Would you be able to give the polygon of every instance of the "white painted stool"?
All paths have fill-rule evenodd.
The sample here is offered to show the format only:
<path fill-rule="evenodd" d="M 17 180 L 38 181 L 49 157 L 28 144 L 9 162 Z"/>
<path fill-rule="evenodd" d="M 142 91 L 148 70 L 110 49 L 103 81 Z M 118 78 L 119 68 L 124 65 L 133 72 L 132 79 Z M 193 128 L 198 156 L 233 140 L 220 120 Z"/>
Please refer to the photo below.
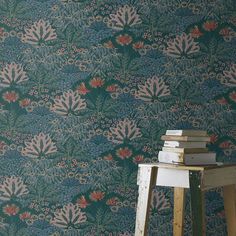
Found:
<path fill-rule="evenodd" d="M 165 186 L 174 187 L 174 209 L 173 232 L 173 236 L 183 236 L 185 192 L 186 188 L 190 188 L 192 220 L 192 228 L 193 236 L 205 236 L 206 234 L 204 206 L 204 191 L 214 188 L 223 186 L 224 205 L 228 232 L 228 236 L 236 236 L 236 164 L 217 166 L 183 166 L 159 163 L 157 164 L 140 164 L 139 167 L 138 177 L 139 193 L 136 217 L 135 236 L 147 236 L 148 219 L 152 189 L 155 185 L 160 186 Z"/>

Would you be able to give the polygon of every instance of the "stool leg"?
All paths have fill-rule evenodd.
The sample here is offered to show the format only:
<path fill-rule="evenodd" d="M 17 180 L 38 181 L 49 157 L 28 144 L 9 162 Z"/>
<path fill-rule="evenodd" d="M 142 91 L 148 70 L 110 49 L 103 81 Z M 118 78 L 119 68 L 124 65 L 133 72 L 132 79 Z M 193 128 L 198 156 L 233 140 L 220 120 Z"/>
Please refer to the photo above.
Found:
<path fill-rule="evenodd" d="M 176 236 L 183 236 L 184 222 L 184 216 L 185 198 L 185 189 L 183 188 L 175 187 L 174 190 L 174 213 L 173 230 L 173 235 Z"/>
<path fill-rule="evenodd" d="M 135 236 L 146 236 L 147 234 L 148 219 L 149 215 L 150 203 L 152 191 L 152 187 L 156 184 L 157 168 L 158 167 L 154 167 L 144 166 L 139 169 L 138 183 L 139 185 L 139 193 L 136 217 Z"/>
<path fill-rule="evenodd" d="M 235 185 L 227 185 L 229 186 L 224 186 L 223 189 L 224 205 L 226 218 L 227 226 L 228 236 L 236 236 L 236 204 L 235 195 L 236 197 Z"/>
<path fill-rule="evenodd" d="M 205 212 L 204 210 L 205 206 L 204 195 L 202 191 L 201 190 L 201 172 L 199 171 L 191 171 L 189 172 L 190 176 L 189 178 L 190 182 L 190 189 L 191 201 L 192 221 L 192 228 L 193 236 L 204 236 L 206 235 L 205 218 Z"/>

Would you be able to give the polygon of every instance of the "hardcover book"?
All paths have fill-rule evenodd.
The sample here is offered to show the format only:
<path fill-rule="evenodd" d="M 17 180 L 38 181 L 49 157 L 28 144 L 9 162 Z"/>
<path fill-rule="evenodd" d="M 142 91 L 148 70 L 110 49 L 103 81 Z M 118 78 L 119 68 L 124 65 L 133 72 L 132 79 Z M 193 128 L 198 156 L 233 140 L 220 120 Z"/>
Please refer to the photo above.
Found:
<path fill-rule="evenodd" d="M 162 147 L 162 151 L 170 152 L 183 153 L 207 153 L 208 151 L 208 149 L 206 148 L 186 148 L 170 147 L 164 147 L 166 146 Z"/>
<path fill-rule="evenodd" d="M 166 135 L 162 135 L 161 138 L 162 140 L 167 141 L 195 141 L 198 142 L 196 141 L 200 142 L 201 141 L 208 142 L 210 141 L 210 137 L 206 136 L 176 136 Z"/>
<path fill-rule="evenodd" d="M 166 135 L 181 136 L 207 136 L 207 132 L 202 130 L 167 130 L 166 133 Z"/>
<path fill-rule="evenodd" d="M 158 155 L 158 158 L 159 162 L 174 164 L 196 165 L 207 165 L 216 164 L 216 154 L 212 152 L 204 153 L 191 153 L 187 154 L 170 152 L 160 151 Z"/>
<path fill-rule="evenodd" d="M 207 142 L 187 142 L 183 141 L 185 142 L 177 141 L 165 141 L 164 143 L 164 147 L 171 147 L 176 148 L 174 147 L 183 148 L 206 148 L 206 146 Z"/>

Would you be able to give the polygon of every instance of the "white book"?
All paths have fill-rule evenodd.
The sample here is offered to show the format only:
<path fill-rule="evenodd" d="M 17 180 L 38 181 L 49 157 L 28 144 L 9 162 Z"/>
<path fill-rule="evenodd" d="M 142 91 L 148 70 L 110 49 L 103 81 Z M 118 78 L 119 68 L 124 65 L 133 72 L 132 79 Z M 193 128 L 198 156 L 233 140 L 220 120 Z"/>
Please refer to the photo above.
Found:
<path fill-rule="evenodd" d="M 170 152 L 183 153 L 206 153 L 210 151 L 206 148 L 186 148 L 170 147 L 164 147 L 166 146 L 162 147 L 162 151 Z"/>
<path fill-rule="evenodd" d="M 207 131 L 201 130 L 167 130 L 166 133 L 166 135 L 181 136 L 207 136 Z"/>
<path fill-rule="evenodd" d="M 181 136 L 162 135 L 161 138 L 161 140 L 168 141 L 191 141 L 204 142 L 208 142 L 210 141 L 210 137 L 206 136 Z"/>
<path fill-rule="evenodd" d="M 164 144 L 165 147 L 171 147 L 186 148 L 206 148 L 206 143 L 208 142 L 195 142 L 195 141 L 193 142 L 189 141 L 191 142 L 181 141 L 165 141 Z"/>
<path fill-rule="evenodd" d="M 195 165 L 207 165 L 216 164 L 216 153 L 212 152 L 204 153 L 191 153 L 187 154 L 181 153 L 168 152 L 160 151 L 158 155 L 158 158 L 159 162 L 165 163 L 176 164 Z"/>

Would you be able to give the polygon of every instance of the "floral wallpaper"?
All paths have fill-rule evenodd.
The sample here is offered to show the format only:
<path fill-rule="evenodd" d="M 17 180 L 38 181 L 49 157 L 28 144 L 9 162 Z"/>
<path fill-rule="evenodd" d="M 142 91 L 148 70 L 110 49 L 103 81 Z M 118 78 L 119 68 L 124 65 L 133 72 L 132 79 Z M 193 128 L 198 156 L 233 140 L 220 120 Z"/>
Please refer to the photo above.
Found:
<path fill-rule="evenodd" d="M 168 129 L 206 129 L 211 137 L 209 149 L 217 152 L 217 160 L 225 162 L 236 162 L 236 128 L 235 124 L 236 90 L 236 2 L 232 0 L 49 0 L 0 0 L 0 199 L 0 236 L 130 236 L 134 234 L 135 215 L 137 199 L 137 168 L 139 163 L 157 161 L 157 155 L 163 144 L 159 137 Z M 149 235 L 172 235 L 173 193 L 170 188 L 156 188 L 152 197 Z M 226 235 L 226 230 L 221 189 L 206 193 L 207 235 L 222 236 Z M 189 211 L 189 201 L 186 202 L 185 235 L 191 235 L 191 219 Z"/>

